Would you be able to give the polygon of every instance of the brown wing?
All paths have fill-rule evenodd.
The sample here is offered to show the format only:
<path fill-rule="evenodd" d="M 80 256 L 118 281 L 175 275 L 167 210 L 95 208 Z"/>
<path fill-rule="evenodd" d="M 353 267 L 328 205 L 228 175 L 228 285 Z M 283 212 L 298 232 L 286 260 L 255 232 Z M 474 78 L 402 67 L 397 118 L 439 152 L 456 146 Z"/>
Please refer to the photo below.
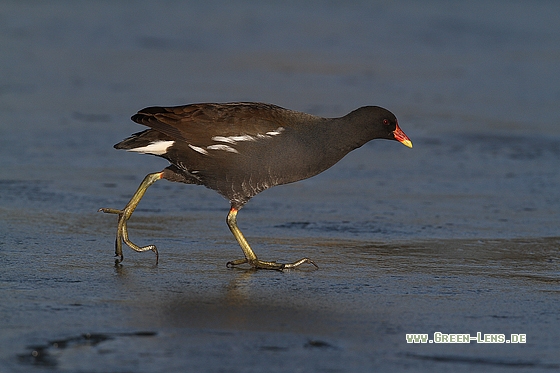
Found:
<path fill-rule="evenodd" d="M 280 127 L 287 124 L 286 120 L 294 112 L 275 105 L 260 103 L 228 103 L 224 104 L 205 103 L 171 107 L 149 107 L 141 110 L 131 118 L 135 122 L 148 126 L 172 138 L 197 146 L 207 146 L 216 143 L 211 137 L 220 136 L 224 137 L 231 136 L 240 136 L 244 135 L 255 136 L 276 130 Z"/>
<path fill-rule="evenodd" d="M 164 154 L 156 154 L 165 158 L 179 169 L 196 178 L 197 182 L 217 191 L 239 207 L 246 203 L 250 198 L 263 190 L 272 186 L 306 177 L 310 174 L 308 167 L 304 164 L 305 171 L 296 174 L 296 178 L 284 176 L 290 174 L 285 171 L 297 163 L 293 158 L 302 154 L 299 150 L 305 148 L 305 141 L 311 135 L 301 136 L 294 135 L 294 131 L 300 131 L 303 124 L 315 122 L 320 118 L 310 115 L 285 109 L 274 105 L 261 103 L 234 103 L 220 104 L 209 103 L 172 107 L 151 107 L 141 110 L 131 118 L 136 122 L 152 128 L 129 140 L 133 145 L 122 147 L 129 149 L 139 142 L 141 137 L 147 137 L 141 146 L 145 146 L 154 142 L 154 138 L 164 141 L 174 140 L 173 145 L 167 148 Z M 287 151 L 285 144 L 291 145 Z"/>

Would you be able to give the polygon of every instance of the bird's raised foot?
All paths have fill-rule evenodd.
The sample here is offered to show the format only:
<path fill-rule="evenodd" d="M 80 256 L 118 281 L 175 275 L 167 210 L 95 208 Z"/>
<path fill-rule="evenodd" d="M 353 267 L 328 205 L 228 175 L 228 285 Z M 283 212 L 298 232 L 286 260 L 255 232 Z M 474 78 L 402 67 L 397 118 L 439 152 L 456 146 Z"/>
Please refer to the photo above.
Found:
<path fill-rule="evenodd" d="M 159 254 L 156 245 L 148 245 L 141 247 L 131 242 L 128 238 L 126 239 L 117 236 L 117 240 L 122 240 L 132 249 L 137 252 L 152 251 L 156 254 L 156 261 L 155 265 L 157 265 L 159 261 Z M 122 251 L 122 244 L 116 243 L 115 258 L 116 256 L 115 263 L 119 264 L 123 261 L 124 257 Z"/>
<path fill-rule="evenodd" d="M 152 251 L 156 254 L 156 266 L 159 261 L 159 254 L 156 246 L 154 245 L 139 246 L 130 241 L 128 237 L 128 232 L 126 222 L 132 214 L 133 208 L 131 210 L 128 206 L 123 210 L 108 208 L 101 208 L 97 211 L 100 212 L 120 215 L 118 216 L 118 226 L 115 244 L 115 257 L 118 257 L 115 261 L 117 264 L 122 262 L 124 258 L 122 250 L 122 242 L 126 243 L 130 248 L 137 252 Z"/>
<path fill-rule="evenodd" d="M 227 268 L 232 268 L 239 265 L 245 264 L 249 264 L 252 268 L 257 269 L 263 269 L 283 271 L 285 269 L 290 269 L 295 268 L 305 263 L 311 264 L 317 268 L 319 268 L 314 261 L 308 258 L 303 258 L 295 262 L 291 263 L 278 263 L 275 261 L 262 261 L 257 259 L 253 260 L 249 260 L 246 258 L 236 260 L 225 263 Z"/>

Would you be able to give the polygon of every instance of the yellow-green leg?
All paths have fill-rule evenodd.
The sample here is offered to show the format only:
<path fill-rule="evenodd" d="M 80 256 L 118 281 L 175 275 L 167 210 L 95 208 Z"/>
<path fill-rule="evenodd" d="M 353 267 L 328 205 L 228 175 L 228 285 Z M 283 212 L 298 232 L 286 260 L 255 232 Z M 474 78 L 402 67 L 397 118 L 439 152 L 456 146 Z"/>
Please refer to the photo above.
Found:
<path fill-rule="evenodd" d="M 259 260 L 240 230 L 237 225 L 237 216 L 238 210 L 232 207 L 229 212 L 226 220 L 229 228 L 241 247 L 246 258 L 231 261 L 226 264 L 227 267 L 231 267 L 247 263 L 256 269 L 267 269 L 280 270 L 294 268 L 304 263 L 308 263 L 314 265 L 317 269 L 318 267 L 310 258 L 304 258 L 292 263 L 278 263 L 274 261 L 271 262 Z"/>
<path fill-rule="evenodd" d="M 119 263 L 123 260 L 122 244 L 123 240 L 129 247 L 138 252 L 141 252 L 151 250 L 156 254 L 156 265 L 158 260 L 158 252 L 155 245 L 150 245 L 141 247 L 131 242 L 128 236 L 127 226 L 127 222 L 130 217 L 148 188 L 154 183 L 163 177 L 163 172 L 158 172 L 156 173 L 148 174 L 144 179 L 124 209 L 121 210 L 109 208 L 102 208 L 97 211 L 106 213 L 117 214 L 119 215 L 117 233 L 115 245 L 115 255 L 120 257 Z"/>

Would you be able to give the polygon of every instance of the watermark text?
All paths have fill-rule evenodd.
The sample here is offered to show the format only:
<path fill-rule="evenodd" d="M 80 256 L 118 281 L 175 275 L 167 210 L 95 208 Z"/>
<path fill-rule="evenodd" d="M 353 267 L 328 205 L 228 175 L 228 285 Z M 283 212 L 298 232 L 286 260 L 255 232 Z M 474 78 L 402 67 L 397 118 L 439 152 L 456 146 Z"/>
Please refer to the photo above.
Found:
<path fill-rule="evenodd" d="M 406 343 L 469 343 L 473 342 L 478 343 L 493 343 L 498 344 L 509 343 L 514 344 L 527 343 L 527 339 L 526 334 L 511 334 L 507 336 L 504 334 L 497 334 L 477 332 L 475 336 L 468 334 L 450 334 L 439 332 L 435 332 L 430 340 L 429 334 L 406 334 Z"/>

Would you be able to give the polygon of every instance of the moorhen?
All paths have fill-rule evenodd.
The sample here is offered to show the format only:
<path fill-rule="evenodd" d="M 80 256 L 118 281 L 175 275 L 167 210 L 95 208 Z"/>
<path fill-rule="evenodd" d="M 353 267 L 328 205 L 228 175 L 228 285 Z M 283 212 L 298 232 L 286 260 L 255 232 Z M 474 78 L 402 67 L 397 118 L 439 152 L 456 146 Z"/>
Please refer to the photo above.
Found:
<path fill-rule="evenodd" d="M 166 159 L 172 164 L 160 172 L 148 174 L 124 209 L 102 208 L 98 211 L 119 215 L 116 243 L 117 262 L 123 261 L 122 242 L 139 252 L 151 250 L 158 256 L 157 246 L 151 245 L 140 247 L 129 240 L 126 223 L 149 186 L 161 179 L 178 182 L 203 185 L 216 191 L 230 201 L 231 207 L 227 216 L 227 224 L 243 251 L 245 258 L 228 262 L 226 266 L 231 267 L 247 263 L 254 268 L 282 270 L 296 267 L 304 263 L 316 264 L 307 257 L 292 263 L 281 263 L 259 260 L 237 226 L 237 212 L 255 195 L 274 186 L 302 180 L 321 173 L 332 166 L 351 151 L 374 139 L 389 139 L 398 141 L 412 149 L 412 142 L 399 127 L 395 115 L 386 109 L 375 106 L 361 107 L 340 118 L 325 118 L 283 108 L 272 104 L 245 102 L 229 103 L 204 103 L 170 107 L 147 107 L 130 118 L 136 122 L 150 128 L 137 133 L 113 146 L 119 149 L 155 155 Z"/>

